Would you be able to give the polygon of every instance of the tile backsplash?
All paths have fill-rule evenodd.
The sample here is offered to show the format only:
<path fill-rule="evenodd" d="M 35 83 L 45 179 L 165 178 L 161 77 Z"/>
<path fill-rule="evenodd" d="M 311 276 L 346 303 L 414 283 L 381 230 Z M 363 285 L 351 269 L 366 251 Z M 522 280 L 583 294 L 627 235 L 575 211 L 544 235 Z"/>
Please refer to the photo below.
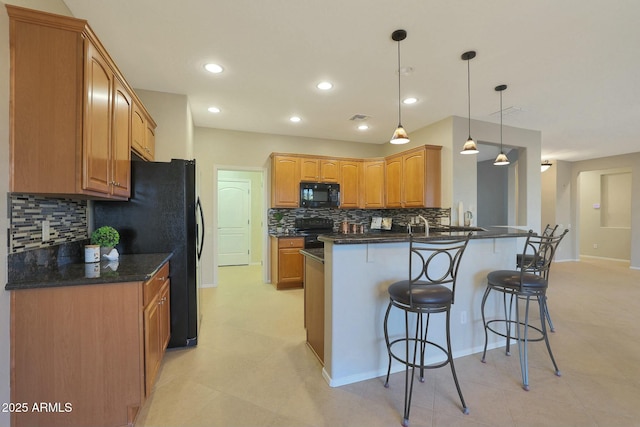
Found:
<path fill-rule="evenodd" d="M 13 254 L 35 249 L 45 248 L 73 241 L 88 239 L 87 206 L 87 200 L 60 198 L 53 198 L 24 194 L 8 193 L 9 220 L 10 224 L 8 253 Z M 42 242 L 42 222 L 45 220 L 49 221 L 50 231 L 48 240 Z"/>
<path fill-rule="evenodd" d="M 422 215 L 428 220 L 430 224 L 441 224 L 443 220 L 446 224 L 450 224 L 451 212 L 451 208 L 430 208 L 400 209 L 332 209 L 328 208 L 314 209 L 299 208 L 295 209 L 282 209 L 271 208 L 268 213 L 268 219 L 269 233 L 275 233 L 278 226 L 284 229 L 293 229 L 295 218 L 300 217 L 316 217 L 332 219 L 334 223 L 334 231 L 337 231 L 340 223 L 345 220 L 351 223 L 363 224 L 368 231 L 372 217 L 392 217 L 394 224 L 407 224 L 412 216 Z M 279 224 L 274 216 L 275 213 L 282 213 L 282 218 Z"/>

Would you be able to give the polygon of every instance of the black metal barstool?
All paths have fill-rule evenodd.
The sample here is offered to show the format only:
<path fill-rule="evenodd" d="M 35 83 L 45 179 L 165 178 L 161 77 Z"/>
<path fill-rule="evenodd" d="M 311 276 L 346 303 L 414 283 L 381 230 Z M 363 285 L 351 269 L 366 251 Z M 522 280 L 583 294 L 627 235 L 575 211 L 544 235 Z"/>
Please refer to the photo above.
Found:
<path fill-rule="evenodd" d="M 528 364 L 528 343 L 544 340 L 557 376 L 561 375 L 555 360 L 548 340 L 545 317 L 546 305 L 546 291 L 548 287 L 548 271 L 558 246 L 568 230 L 557 236 L 539 236 L 530 230 L 523 249 L 521 267 L 517 270 L 500 270 L 489 273 L 487 277 L 488 284 L 482 299 L 481 309 L 485 334 L 485 341 L 482 362 L 485 362 L 489 331 L 506 338 L 506 354 L 510 356 L 510 343 L 512 339 L 517 341 L 524 390 L 529 390 Z M 485 305 L 491 290 L 503 293 L 504 319 L 494 319 L 487 321 L 485 314 Z M 534 326 L 529 323 L 529 306 L 532 298 L 536 300 L 539 306 L 540 320 L 540 327 Z M 524 320 L 520 317 L 519 300 L 524 302 L 525 307 Z M 537 331 L 540 335 L 534 338 L 529 338 L 529 329 Z M 504 330 L 498 330 L 498 325 L 503 325 Z M 512 325 L 516 332 L 514 337 L 512 330 Z M 515 319 L 512 317 L 515 305 Z"/>
<path fill-rule="evenodd" d="M 384 319 L 384 332 L 389 358 L 388 370 L 384 387 L 389 387 L 389 381 L 392 359 L 396 359 L 405 365 L 405 390 L 403 426 L 408 426 L 415 368 L 420 370 L 420 381 L 424 383 L 424 370 L 438 368 L 450 365 L 457 391 L 465 414 L 469 413 L 460 388 L 453 362 L 450 335 L 450 310 L 454 300 L 457 272 L 470 235 L 462 239 L 428 240 L 410 237 L 409 279 L 393 283 L 388 288 L 390 300 Z M 446 313 L 446 347 L 427 338 L 430 314 Z M 388 318 L 392 307 L 396 307 L 404 311 L 405 319 L 405 332 L 403 337 L 390 341 L 388 330 Z M 425 365 L 427 347 L 441 351 L 447 358 L 443 361 Z M 393 345 L 404 343 L 404 357 L 393 352 Z M 411 331 L 409 321 L 409 313 L 415 313 L 415 331 Z"/>
<path fill-rule="evenodd" d="M 527 259 L 523 261 L 523 254 L 516 254 L 516 266 L 519 270 L 523 264 L 525 265 L 531 262 L 531 256 L 529 255 Z M 553 236 L 555 233 L 559 225 L 552 226 L 548 223 L 542 233 L 542 236 Z M 548 308 L 548 304 L 545 304 L 545 317 L 549 326 L 549 329 L 551 332 L 555 332 L 555 328 L 552 321 Z M 545 278 L 548 282 L 550 268 L 545 273 Z M 545 295 L 545 299 L 547 298 Z"/>

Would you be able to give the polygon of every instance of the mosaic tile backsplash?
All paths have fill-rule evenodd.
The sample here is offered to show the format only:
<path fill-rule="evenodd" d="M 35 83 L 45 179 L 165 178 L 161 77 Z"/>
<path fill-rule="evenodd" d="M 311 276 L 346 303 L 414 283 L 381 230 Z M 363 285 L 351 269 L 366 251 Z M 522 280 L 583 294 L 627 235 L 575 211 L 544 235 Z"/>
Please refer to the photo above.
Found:
<path fill-rule="evenodd" d="M 363 224 L 365 231 L 368 231 L 370 226 L 372 217 L 392 217 L 394 224 L 407 224 L 413 216 L 422 215 L 428 220 L 430 224 L 439 224 L 443 223 L 450 224 L 451 214 L 451 208 L 380 209 L 375 210 L 369 209 L 333 209 L 329 208 L 313 209 L 302 208 L 292 209 L 270 208 L 268 214 L 268 219 L 269 233 L 273 234 L 277 232 L 277 228 L 281 227 L 285 230 L 293 230 L 295 218 L 300 217 L 315 217 L 332 219 L 334 223 L 334 231 L 338 231 L 341 222 L 346 220 L 350 223 Z M 273 215 L 277 212 L 283 215 L 282 219 L 279 224 Z"/>
<path fill-rule="evenodd" d="M 59 198 L 53 198 L 23 194 L 9 193 L 8 199 L 10 227 L 9 234 L 9 255 L 35 249 L 50 247 L 68 242 L 88 239 L 87 206 L 87 200 Z M 50 223 L 50 239 L 42 242 L 42 223 L 45 219 Z"/>

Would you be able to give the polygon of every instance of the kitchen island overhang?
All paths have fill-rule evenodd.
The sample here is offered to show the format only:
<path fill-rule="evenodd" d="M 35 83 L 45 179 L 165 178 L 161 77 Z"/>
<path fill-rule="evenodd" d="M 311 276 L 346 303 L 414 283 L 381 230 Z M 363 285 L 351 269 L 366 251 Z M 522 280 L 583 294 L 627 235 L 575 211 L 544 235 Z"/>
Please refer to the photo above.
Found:
<path fill-rule="evenodd" d="M 389 299 L 387 289 L 391 283 L 408 278 L 409 236 L 403 233 L 366 233 L 321 235 L 318 239 L 324 242 L 325 281 L 325 332 L 323 376 L 330 386 L 335 387 L 386 375 L 388 357 L 382 324 Z M 500 269 L 514 269 L 516 254 L 521 250 L 529 230 L 508 227 L 490 227 L 483 231 L 473 232 L 460 266 L 457 282 L 455 301 L 451 311 L 451 340 L 454 358 L 481 352 L 484 344 L 484 332 L 480 307 L 488 272 Z M 391 339 L 404 331 L 404 315 L 393 310 L 389 320 L 389 331 Z M 436 315 L 431 318 L 434 333 L 429 337 L 437 342 L 444 342 L 445 315 Z M 499 317 L 501 311 L 497 297 L 488 300 L 485 308 L 488 318 Z M 463 237 L 466 232 L 430 233 L 431 240 Z M 505 338 L 489 336 L 488 348 L 496 348 L 505 345 Z M 392 366 L 392 372 L 403 370 L 404 366 L 396 362 Z"/>

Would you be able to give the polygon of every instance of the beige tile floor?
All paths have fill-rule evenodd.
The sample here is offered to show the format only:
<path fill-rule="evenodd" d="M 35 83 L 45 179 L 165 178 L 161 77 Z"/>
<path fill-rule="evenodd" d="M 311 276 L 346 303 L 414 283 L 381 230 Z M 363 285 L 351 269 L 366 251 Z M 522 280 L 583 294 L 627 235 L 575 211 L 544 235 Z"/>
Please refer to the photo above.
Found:
<path fill-rule="evenodd" d="M 256 267 L 225 267 L 220 269 L 220 286 L 203 290 L 203 317 L 198 346 L 194 348 L 168 350 L 152 396 L 141 411 L 136 425 L 140 427 L 167 426 L 400 426 L 403 400 L 403 373 L 393 374 L 389 390 L 383 387 L 383 377 L 336 388 L 329 387 L 321 376 L 321 366 L 304 342 L 302 290 L 278 291 L 260 281 L 260 269 Z M 543 343 L 531 344 L 530 375 L 531 391 L 521 389 L 517 350 L 508 358 L 501 349 L 489 351 L 486 364 L 481 363 L 479 353 L 456 359 L 456 367 L 470 415 L 462 415 L 449 368 L 429 371 L 425 384 L 416 383 L 410 419 L 412 427 L 427 426 L 640 426 L 640 271 L 629 270 L 628 263 L 588 259 L 578 262 L 555 263 L 552 269 L 549 305 L 557 331 L 551 335 L 551 344 L 563 376 L 555 377 Z"/>

